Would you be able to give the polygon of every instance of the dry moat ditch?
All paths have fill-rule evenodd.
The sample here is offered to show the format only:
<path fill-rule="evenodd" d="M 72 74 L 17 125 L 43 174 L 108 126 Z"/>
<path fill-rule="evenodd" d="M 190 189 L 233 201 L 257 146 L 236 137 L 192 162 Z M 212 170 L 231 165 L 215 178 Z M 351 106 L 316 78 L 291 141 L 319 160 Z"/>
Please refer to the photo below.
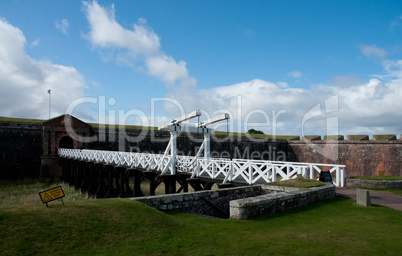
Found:
<path fill-rule="evenodd" d="M 141 202 L 147 205 L 162 211 L 181 211 L 190 212 L 222 218 L 245 219 L 261 216 L 307 205 L 316 202 L 330 199 L 335 197 L 335 186 L 331 184 L 326 184 L 318 187 L 306 188 L 285 187 L 281 186 L 263 185 L 257 185 L 229 188 L 210 191 L 203 191 L 174 194 L 152 196 L 138 197 L 130 198 L 133 200 Z"/>

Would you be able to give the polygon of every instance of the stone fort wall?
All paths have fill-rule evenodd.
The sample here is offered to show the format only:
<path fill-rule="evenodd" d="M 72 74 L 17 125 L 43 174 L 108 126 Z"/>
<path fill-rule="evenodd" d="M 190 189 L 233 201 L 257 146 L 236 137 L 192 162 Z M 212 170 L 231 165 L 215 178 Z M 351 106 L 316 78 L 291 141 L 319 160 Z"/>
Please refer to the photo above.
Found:
<path fill-rule="evenodd" d="M 0 122 L 0 179 L 10 179 L 33 178 L 39 177 L 41 163 L 42 149 L 42 127 L 38 124 Z"/>
<path fill-rule="evenodd" d="M 317 137 L 306 139 L 293 138 L 288 140 L 282 139 L 263 139 L 235 136 L 211 136 L 211 157 L 275 160 L 282 161 L 343 164 L 347 165 L 346 171 L 347 177 L 363 175 L 379 175 L 381 171 L 386 175 L 402 176 L 402 140 L 397 140 L 395 136 L 383 136 L 376 140 L 341 139 L 343 138 L 317 140 Z M 41 124 L 35 123 L 7 122 L 0 122 L 0 179 L 32 178 L 39 177 L 41 160 L 43 153 L 42 145 L 43 141 Z M 169 141 L 169 133 L 152 130 L 122 129 L 109 129 L 91 128 L 89 136 L 94 138 L 92 142 L 85 143 L 84 148 L 91 149 L 138 152 L 163 153 Z M 180 154 L 195 155 L 202 142 L 202 135 L 188 134 L 183 134 L 178 137 L 177 143 Z"/>

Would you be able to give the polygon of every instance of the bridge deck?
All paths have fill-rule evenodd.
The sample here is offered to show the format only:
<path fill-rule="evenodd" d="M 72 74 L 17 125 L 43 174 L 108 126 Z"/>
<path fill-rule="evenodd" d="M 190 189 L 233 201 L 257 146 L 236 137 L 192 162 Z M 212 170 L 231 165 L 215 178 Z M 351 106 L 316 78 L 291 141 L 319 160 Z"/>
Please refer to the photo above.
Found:
<path fill-rule="evenodd" d="M 182 173 L 190 174 L 191 178 L 200 177 L 208 177 L 212 179 L 221 179 L 223 184 L 233 182 L 238 182 L 250 184 L 257 184 L 273 182 L 279 180 L 295 179 L 299 174 L 304 177 L 313 179 L 323 171 L 330 171 L 334 185 L 338 187 L 345 187 L 345 165 L 309 163 L 273 161 L 238 159 L 220 159 L 177 155 L 174 159 L 169 155 L 125 152 L 96 150 L 63 149 L 59 149 L 59 156 L 63 158 L 73 159 L 113 165 L 128 168 L 140 168 L 149 171 L 153 170 L 160 171 L 162 175 Z"/>

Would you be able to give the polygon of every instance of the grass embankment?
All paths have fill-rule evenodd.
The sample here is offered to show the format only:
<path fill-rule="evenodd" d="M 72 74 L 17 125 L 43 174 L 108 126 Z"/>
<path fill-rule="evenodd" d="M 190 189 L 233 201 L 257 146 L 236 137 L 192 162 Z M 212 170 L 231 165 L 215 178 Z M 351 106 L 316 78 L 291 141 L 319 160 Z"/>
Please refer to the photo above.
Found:
<path fill-rule="evenodd" d="M 154 130 L 158 130 L 158 127 L 146 126 L 127 125 L 109 124 L 90 123 L 89 123 L 92 127 L 97 128 L 101 128 L 119 130 L 119 129 L 128 130 L 145 130 L 149 131 Z"/>
<path fill-rule="evenodd" d="M 0 181 L 0 208 L 5 207 L 23 206 L 30 205 L 40 204 L 41 200 L 38 194 L 39 192 L 58 186 L 62 186 L 65 196 L 64 201 L 71 201 L 86 200 L 85 196 L 78 193 L 73 189 L 61 183 L 57 183 L 49 181 L 47 182 L 42 182 L 31 180 L 25 181 Z"/>
<path fill-rule="evenodd" d="M 35 119 L 17 118 L 8 117 L 4 117 L 0 116 L 0 122 L 11 122 L 24 123 L 28 123 L 39 124 L 44 122 L 47 120 Z"/>
<path fill-rule="evenodd" d="M 246 221 L 227 220 L 223 221 L 203 218 L 180 212 L 162 213 L 140 203 L 124 199 L 81 200 L 73 201 L 74 196 L 70 199 L 66 196 L 64 208 L 60 202 L 51 202 L 48 208 L 40 203 L 32 203 L 25 205 L 3 205 L 0 209 L 0 255 L 183 255 L 335 255 L 398 255 L 402 249 L 401 238 L 402 216 L 399 211 L 379 206 L 367 207 L 357 206 L 354 200 L 337 198 L 333 200 L 323 202 L 281 213 Z M 15 191 L 11 184 L 1 184 L 0 195 L 4 199 L 4 191 Z M 32 192 L 21 192 L 21 199 Z M 20 191 L 30 190 L 29 188 L 19 187 Z M 32 191 L 40 202 L 37 191 Z"/>
<path fill-rule="evenodd" d="M 290 187 L 307 188 L 321 186 L 327 183 L 325 183 L 314 179 L 296 178 L 297 179 L 293 179 L 280 181 L 275 182 L 267 183 L 267 185 L 286 186 Z"/>
<path fill-rule="evenodd" d="M 399 195 L 402 195 L 402 189 L 398 189 L 386 188 L 364 188 L 360 187 L 360 188 L 368 190 L 378 191 L 383 192 L 387 192 Z"/>
<path fill-rule="evenodd" d="M 359 179 L 376 180 L 402 180 L 402 177 L 400 176 L 354 176 L 349 178 L 354 179 Z"/>
<path fill-rule="evenodd" d="M 373 135 L 373 139 L 378 140 L 383 140 L 396 139 L 395 135 L 393 134 L 387 134 L 383 135 Z"/>
<path fill-rule="evenodd" d="M 349 179 L 358 179 L 377 180 L 386 180 L 390 181 L 395 180 L 402 180 L 402 177 L 400 176 L 354 176 Z M 402 189 L 383 188 L 365 188 L 363 189 L 378 191 L 385 192 L 389 192 L 395 194 L 402 195 Z"/>

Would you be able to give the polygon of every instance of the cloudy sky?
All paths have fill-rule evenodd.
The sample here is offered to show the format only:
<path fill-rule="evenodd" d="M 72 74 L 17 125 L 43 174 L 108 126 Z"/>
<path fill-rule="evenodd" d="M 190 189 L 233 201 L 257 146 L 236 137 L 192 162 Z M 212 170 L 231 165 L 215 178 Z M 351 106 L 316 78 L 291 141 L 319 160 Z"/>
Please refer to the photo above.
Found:
<path fill-rule="evenodd" d="M 49 115 L 49 96 L 51 96 L 51 117 L 68 113 L 90 122 L 131 124 L 155 126 L 200 108 L 204 119 L 223 113 L 230 113 L 230 130 L 243 131 L 254 128 L 269 134 L 295 135 L 356 134 L 402 134 L 402 2 L 398 1 L 158 1 L 0 1 L 0 116 L 47 119 Z M 223 130 L 227 127 L 221 124 L 214 127 Z"/>

